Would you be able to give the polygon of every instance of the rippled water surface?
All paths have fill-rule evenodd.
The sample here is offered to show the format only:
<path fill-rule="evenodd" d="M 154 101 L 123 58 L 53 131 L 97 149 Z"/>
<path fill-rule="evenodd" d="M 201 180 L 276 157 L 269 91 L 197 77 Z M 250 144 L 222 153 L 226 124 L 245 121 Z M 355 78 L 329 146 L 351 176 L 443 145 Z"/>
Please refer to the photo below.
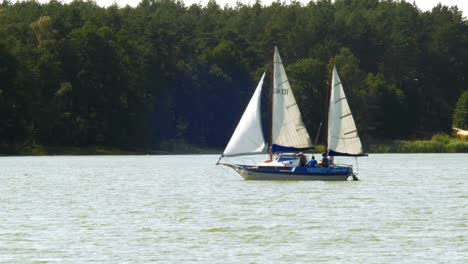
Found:
<path fill-rule="evenodd" d="M 359 160 L 359 182 L 266 182 L 246 181 L 229 169 L 214 165 L 218 157 L 213 155 L 189 156 L 115 156 L 57 157 L 0 157 L 0 262 L 24 263 L 35 262 L 70 263 L 82 262 L 113 263 L 324 263 L 468 263 L 468 154 L 459 154 L 375 155 Z"/>

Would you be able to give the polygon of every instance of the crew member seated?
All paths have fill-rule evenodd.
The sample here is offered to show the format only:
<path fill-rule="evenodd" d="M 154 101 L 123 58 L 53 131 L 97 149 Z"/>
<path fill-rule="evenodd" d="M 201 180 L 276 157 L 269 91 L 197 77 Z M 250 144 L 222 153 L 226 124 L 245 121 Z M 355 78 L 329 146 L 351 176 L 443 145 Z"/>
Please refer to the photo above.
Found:
<path fill-rule="evenodd" d="M 327 153 L 323 153 L 322 155 L 322 159 L 321 163 L 322 167 L 329 167 L 329 160 L 326 154 Z"/>
<path fill-rule="evenodd" d="M 313 167 L 313 168 L 317 167 L 317 159 L 316 161 L 314 156 L 313 156 L 310 158 L 312 159 L 307 162 L 307 167 Z"/>
<path fill-rule="evenodd" d="M 306 166 L 307 160 L 306 156 L 302 153 L 299 153 L 299 158 L 300 158 L 299 162 L 299 166 L 302 167 Z"/>

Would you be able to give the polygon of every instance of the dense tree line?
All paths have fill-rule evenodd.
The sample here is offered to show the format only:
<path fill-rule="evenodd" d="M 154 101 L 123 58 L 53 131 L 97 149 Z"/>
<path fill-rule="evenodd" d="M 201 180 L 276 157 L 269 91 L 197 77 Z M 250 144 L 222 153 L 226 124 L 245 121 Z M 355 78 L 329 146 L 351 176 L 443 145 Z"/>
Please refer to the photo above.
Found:
<path fill-rule="evenodd" d="M 319 0 L 303 5 L 296 1 L 289 5 L 279 2 L 264 7 L 261 3 L 222 8 L 213 0 L 205 7 L 197 5 L 188 6 L 172 0 L 144 0 L 136 7 L 100 7 L 91 1 L 76 1 L 66 4 L 54 0 L 45 5 L 35 1 L 17 2 L 2 1 L 0 10 L 0 153 L 15 152 L 28 145 L 76 146 L 99 145 L 127 148 L 158 148 L 161 142 L 178 139 L 188 143 L 212 147 L 223 147 L 232 133 L 263 71 L 270 70 L 274 42 L 278 45 L 306 125 L 314 138 L 320 122 L 326 120 L 326 96 L 332 63 L 337 65 L 362 137 L 379 139 L 424 137 L 436 132 L 450 131 L 456 102 L 467 89 L 466 76 L 468 69 L 468 22 L 456 7 L 437 6 L 429 12 L 423 12 L 410 3 L 388 0 Z"/>

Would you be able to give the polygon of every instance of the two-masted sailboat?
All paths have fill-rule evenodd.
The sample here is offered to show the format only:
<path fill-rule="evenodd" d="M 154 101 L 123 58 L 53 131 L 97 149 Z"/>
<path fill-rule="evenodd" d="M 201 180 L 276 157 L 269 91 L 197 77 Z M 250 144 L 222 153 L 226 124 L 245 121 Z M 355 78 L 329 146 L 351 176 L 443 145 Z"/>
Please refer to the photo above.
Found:
<path fill-rule="evenodd" d="M 270 100 L 269 107 L 270 121 L 268 131 L 268 142 L 265 144 L 261 120 L 260 104 L 261 100 L 261 92 L 265 75 L 264 73 L 248 105 L 227 146 L 217 163 L 230 167 L 240 174 L 246 180 L 314 180 L 335 181 L 346 180 L 351 177 L 356 180 L 357 178 L 353 172 L 353 167 L 349 165 L 310 166 L 306 165 L 306 156 L 302 153 L 311 151 L 313 147 L 310 137 L 303 123 L 300 111 L 293 94 L 277 47 L 275 47 L 273 62 L 273 85 L 270 90 Z M 361 156 L 366 155 L 363 151 L 359 136 L 340 80 L 337 71 L 334 66 L 330 95 L 330 101 L 328 114 L 327 155 L 334 156 Z M 246 165 L 224 162 L 220 163 L 221 159 L 231 157 L 256 154 L 269 154 L 269 160 L 253 165 Z"/>

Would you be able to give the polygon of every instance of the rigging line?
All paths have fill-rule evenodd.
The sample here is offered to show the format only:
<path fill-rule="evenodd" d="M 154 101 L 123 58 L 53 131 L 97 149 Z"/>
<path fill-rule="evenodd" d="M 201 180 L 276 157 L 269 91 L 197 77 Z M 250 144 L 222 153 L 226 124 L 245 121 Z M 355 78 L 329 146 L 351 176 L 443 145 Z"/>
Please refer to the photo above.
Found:
<path fill-rule="evenodd" d="M 341 85 L 341 81 L 337 83 L 333 86 L 335 87 Z"/>
<path fill-rule="evenodd" d="M 320 122 L 316 137 L 315 142 L 314 146 L 315 145 L 317 145 L 317 143 L 320 131 L 322 124 L 322 122 Z"/>

